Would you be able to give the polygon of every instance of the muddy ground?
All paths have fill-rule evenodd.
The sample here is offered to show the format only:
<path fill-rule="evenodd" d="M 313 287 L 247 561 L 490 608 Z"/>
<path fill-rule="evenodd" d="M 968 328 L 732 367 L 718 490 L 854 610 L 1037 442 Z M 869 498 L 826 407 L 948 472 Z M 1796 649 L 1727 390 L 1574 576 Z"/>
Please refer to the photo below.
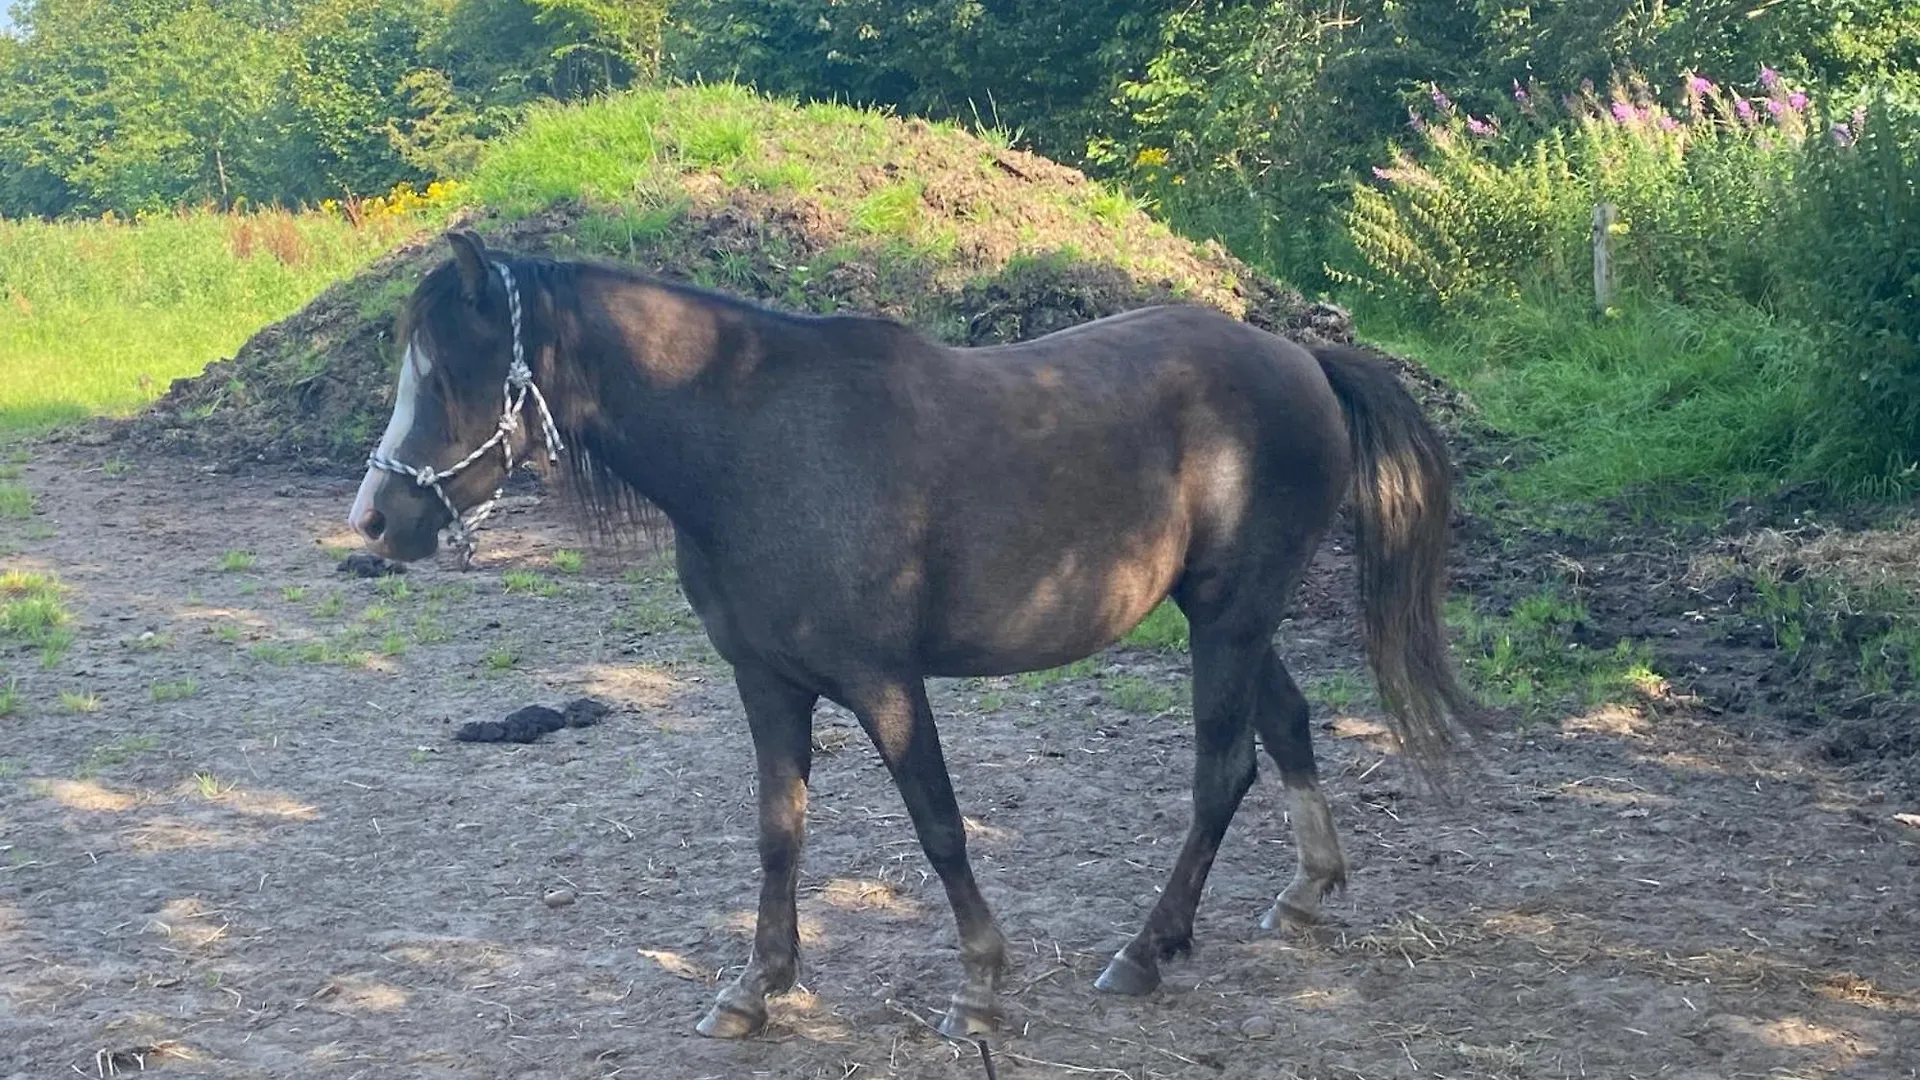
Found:
<path fill-rule="evenodd" d="M 699 1039 L 691 1025 L 746 957 L 755 879 L 750 747 L 733 690 L 656 555 L 583 549 L 552 508 L 524 501 L 490 523 L 477 570 L 430 564 L 386 583 L 336 574 L 352 481 L 214 475 L 176 460 L 129 464 L 82 448 L 40 447 L 21 470 L 38 512 L 0 525 L 0 565 L 60 576 L 77 640 L 49 669 L 31 649 L 0 652 L 19 705 L 0 727 L 0 1076 L 151 1073 L 162 1077 L 983 1077 L 979 1056 L 927 1028 L 958 979 L 950 917 L 884 773 L 846 714 L 823 709 L 803 895 L 805 989 L 780 1000 L 767 1036 L 735 1045 Z M 1330 925 L 1313 935 L 1263 933 L 1255 923 L 1293 868 L 1278 786 L 1263 776 L 1229 836 L 1198 919 L 1198 953 L 1146 1001 L 1097 995 L 1090 980 L 1145 914 L 1185 829 L 1190 732 L 1180 655 L 1118 649 L 1071 676 L 936 682 L 934 695 L 983 886 L 1017 949 L 1007 997 L 1013 1027 L 993 1057 L 1000 1077 L 1671 1077 L 1920 1077 L 1920 830 L 1901 822 L 1910 794 L 1831 767 L 1763 714 L 1667 702 L 1551 717 L 1495 739 L 1481 786 L 1454 810 L 1417 796 L 1368 719 L 1341 537 L 1334 537 L 1281 635 L 1283 653 L 1318 702 L 1318 742 L 1353 876 Z M 454 742 L 458 723 L 582 694 L 616 706 L 606 722 L 520 746 Z M 1462 567 L 1468 585 L 1506 574 L 1491 550 Z M 559 549 L 587 551 L 577 572 L 555 566 Z"/>

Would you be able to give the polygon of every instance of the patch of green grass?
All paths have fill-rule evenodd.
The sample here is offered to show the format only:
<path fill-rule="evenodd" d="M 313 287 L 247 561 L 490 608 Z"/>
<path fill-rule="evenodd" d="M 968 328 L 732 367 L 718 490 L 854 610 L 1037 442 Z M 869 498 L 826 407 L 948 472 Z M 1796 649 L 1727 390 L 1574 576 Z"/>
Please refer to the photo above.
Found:
<path fill-rule="evenodd" d="M 383 604 L 373 604 L 364 609 L 361 614 L 362 620 L 372 625 L 379 625 L 391 621 L 393 614 L 391 608 Z"/>
<path fill-rule="evenodd" d="M 1170 600 L 1164 600 L 1122 640 L 1128 646 L 1165 652 L 1184 652 L 1190 647 L 1189 625 L 1182 611 Z"/>
<path fill-rule="evenodd" d="M 1882 585 L 1863 587 L 1830 577 L 1809 575 L 1793 581 L 1781 581 L 1764 574 L 1752 578 L 1756 595 L 1742 606 L 1742 617 L 1766 628 L 1793 676 L 1841 682 L 1867 693 L 1913 695 L 1920 691 L 1920 599 L 1904 588 Z"/>
<path fill-rule="evenodd" d="M 859 201 L 853 208 L 851 222 L 856 232 L 872 235 L 903 238 L 910 237 L 917 232 L 922 220 L 922 204 L 923 184 L 917 180 L 904 180 L 876 189 Z"/>
<path fill-rule="evenodd" d="M 1550 587 L 1520 600 L 1507 615 L 1487 614 L 1462 597 L 1448 604 L 1448 621 L 1461 631 L 1460 651 L 1464 675 L 1474 692 L 1490 704 L 1516 706 L 1529 718 L 1562 709 L 1633 700 L 1660 682 L 1645 645 L 1621 638 L 1610 647 L 1583 644 L 1578 638 L 1591 636 L 1589 616 L 1583 604 Z"/>
<path fill-rule="evenodd" d="M 421 614 L 415 618 L 412 631 L 415 642 L 422 645 L 430 645 L 441 644 L 451 640 L 452 634 L 438 617 L 431 614 Z"/>
<path fill-rule="evenodd" d="M 592 212 L 583 218 L 576 228 L 578 242 L 586 253 L 631 258 L 643 248 L 656 243 L 685 218 L 687 203 L 681 199 L 668 199 L 658 205 L 626 206 Z"/>
<path fill-rule="evenodd" d="M 60 599 L 62 588 L 57 580 L 49 576 L 15 569 L 0 573 L 0 641 L 14 639 L 43 649 L 43 665 L 51 667 L 72 643 L 74 635 L 66 628 L 73 618 Z"/>
<path fill-rule="evenodd" d="M 97 712 L 101 706 L 99 698 L 91 692 L 62 691 L 59 695 L 59 702 L 67 712 L 75 714 L 91 714 Z"/>
<path fill-rule="evenodd" d="M 1526 298 L 1448 323 L 1397 324 L 1389 317 L 1362 320 L 1367 336 L 1392 352 L 1412 357 L 1465 391 L 1493 427 L 1524 440 L 1527 450 L 1521 464 L 1494 475 L 1500 494 L 1539 508 L 1625 497 L 1645 513 L 1668 519 L 1718 519 L 1726 498 L 1752 495 L 1790 477 L 1818 434 L 1805 428 L 1807 365 L 1815 347 L 1804 331 L 1754 308 L 1711 310 L 1662 304 L 1627 304 L 1614 317 L 1598 319 L 1576 298 Z"/>
<path fill-rule="evenodd" d="M 50 670 L 57 667 L 75 640 L 75 634 L 71 629 L 58 628 L 47 631 L 40 635 L 36 642 L 41 651 L 40 666 L 44 669 Z"/>
<path fill-rule="evenodd" d="M 242 635 L 242 630 L 237 624 L 229 623 L 219 623 L 213 629 L 213 635 L 216 641 L 225 644 L 232 644 L 238 642 Z"/>
<path fill-rule="evenodd" d="M 483 657 L 482 664 L 487 670 L 499 672 L 512 669 L 518 662 L 518 656 L 511 650 L 504 647 L 500 647 L 489 650 Z"/>
<path fill-rule="evenodd" d="M 0 718 L 5 718 L 13 715 L 21 708 L 21 698 L 18 688 L 17 679 L 9 679 L 5 685 L 0 687 Z"/>
<path fill-rule="evenodd" d="M 753 153 L 755 141 L 755 126 L 752 118 L 743 112 L 731 110 L 715 110 L 710 112 L 692 114 L 681 119 L 674 134 L 680 157 L 688 164 L 696 166 L 722 165 L 739 161 Z"/>
<path fill-rule="evenodd" d="M 1133 674 L 1122 674 L 1102 680 L 1107 700 L 1116 707 L 1132 712 L 1154 715 L 1161 715 L 1179 710 L 1185 702 L 1185 695 L 1179 689 Z"/>
<path fill-rule="evenodd" d="M 139 222 L 0 220 L 0 281 L 6 281 L 13 301 L 0 306 L 0 433 L 35 431 L 97 413 L 124 414 L 163 394 L 173 378 L 197 374 L 211 358 L 231 355 L 257 329 L 296 311 L 325 287 L 367 265 L 417 225 L 388 216 L 357 227 L 334 214 L 223 214 L 196 211 L 155 215 Z"/>
<path fill-rule="evenodd" d="M 1310 680 L 1302 688 L 1302 693 L 1310 702 L 1336 712 L 1347 712 L 1356 705 L 1372 698 L 1373 692 L 1370 684 L 1348 671 L 1340 671 Z"/>
<path fill-rule="evenodd" d="M 85 774 L 90 774 L 102 768 L 120 765 L 154 749 L 159 745 L 157 738 L 150 736 L 131 736 L 97 746 L 92 749 L 81 771 Z"/>
<path fill-rule="evenodd" d="M 0 483 L 0 519 L 15 519 L 22 520 L 30 518 L 33 512 L 34 502 L 31 492 L 22 485 L 7 483 Z"/>
<path fill-rule="evenodd" d="M 256 564 L 256 556 L 250 552 L 239 550 L 229 550 L 220 556 L 217 565 L 221 571 L 232 573 L 252 570 Z"/>
<path fill-rule="evenodd" d="M 282 588 L 282 597 L 285 601 L 297 603 L 303 600 L 305 596 L 305 591 L 304 587 L 298 586 L 287 586 Z"/>
<path fill-rule="evenodd" d="M 1102 186 L 1087 202 L 1087 210 L 1095 219 L 1117 227 L 1122 225 L 1131 218 L 1146 211 L 1146 206 L 1137 198 L 1125 190 Z"/>
<path fill-rule="evenodd" d="M 509 594 L 522 593 L 546 597 L 554 596 L 558 591 L 558 584 L 534 571 L 520 570 L 511 570 L 503 573 L 501 579 L 503 590 Z"/>
<path fill-rule="evenodd" d="M 344 599 L 339 593 L 332 593 L 321 600 L 314 608 L 314 616 L 322 618 L 332 618 L 341 614 L 344 609 Z"/>
<path fill-rule="evenodd" d="M 249 658 L 257 662 L 278 666 L 288 663 L 293 657 L 293 650 L 287 646 L 276 642 L 259 642 L 249 648 L 247 654 Z"/>
<path fill-rule="evenodd" d="M 581 552 L 573 550 L 561 550 L 555 552 L 551 558 L 551 562 L 555 569 L 561 572 L 571 574 L 580 572 L 584 566 L 584 558 Z"/>
<path fill-rule="evenodd" d="M 185 677 L 176 680 L 156 682 L 151 689 L 152 700 L 157 703 L 163 703 L 184 700 L 194 697 L 199 693 L 200 686 L 197 680 L 191 677 Z"/>
<path fill-rule="evenodd" d="M 380 578 L 375 584 L 374 589 L 376 594 L 390 601 L 398 601 L 406 599 L 412 594 L 412 590 L 405 578 L 397 575 L 392 575 Z"/>
<path fill-rule="evenodd" d="M 396 657 L 404 655 L 408 647 L 406 636 L 398 632 L 388 632 L 380 641 L 379 650 L 382 655 L 390 657 Z"/>
<path fill-rule="evenodd" d="M 1098 660 L 1092 656 L 1062 666 L 1038 671 L 1020 673 L 1014 676 L 1015 684 L 1024 690 L 1039 691 L 1066 681 L 1090 677 L 1098 667 Z"/>

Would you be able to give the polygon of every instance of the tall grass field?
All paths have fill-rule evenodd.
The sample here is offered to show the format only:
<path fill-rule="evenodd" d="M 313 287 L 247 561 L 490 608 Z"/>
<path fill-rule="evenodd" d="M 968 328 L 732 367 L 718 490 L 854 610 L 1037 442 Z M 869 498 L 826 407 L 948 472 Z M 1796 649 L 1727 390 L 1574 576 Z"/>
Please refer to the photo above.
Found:
<path fill-rule="evenodd" d="M 30 433 L 89 415 L 127 413 L 158 397 L 174 378 L 196 374 L 209 362 L 232 354 L 254 331 L 297 310 L 328 285 L 359 270 L 391 247 L 418 223 L 403 213 L 359 214 L 357 222 L 335 211 L 227 214 L 191 210 L 130 221 L 113 219 L 52 223 L 0 220 L 0 438 Z"/>

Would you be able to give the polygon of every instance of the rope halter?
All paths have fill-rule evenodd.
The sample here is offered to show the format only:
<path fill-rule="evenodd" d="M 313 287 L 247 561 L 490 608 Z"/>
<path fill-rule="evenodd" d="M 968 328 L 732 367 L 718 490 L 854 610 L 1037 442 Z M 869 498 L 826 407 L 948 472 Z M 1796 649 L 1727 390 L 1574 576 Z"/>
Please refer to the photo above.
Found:
<path fill-rule="evenodd" d="M 507 295 L 512 334 L 512 358 L 503 386 L 504 408 L 493 434 L 459 461 L 443 470 L 409 465 L 375 451 L 368 458 L 369 466 L 409 477 L 418 486 L 431 489 L 450 514 L 449 540 L 460 548 L 460 564 L 463 569 L 470 568 L 477 548 L 475 529 L 489 515 L 502 494 L 506 477 L 516 468 L 511 437 L 519 430 L 522 413 L 529 395 L 537 407 L 549 463 L 556 463 L 563 446 L 546 399 L 535 383 L 525 355 L 521 296 L 512 273 L 506 263 L 495 260 L 491 264 L 503 281 Z M 452 501 L 443 485 L 482 457 L 497 444 L 502 449 L 505 471 L 502 482 L 485 501 L 463 515 Z"/>

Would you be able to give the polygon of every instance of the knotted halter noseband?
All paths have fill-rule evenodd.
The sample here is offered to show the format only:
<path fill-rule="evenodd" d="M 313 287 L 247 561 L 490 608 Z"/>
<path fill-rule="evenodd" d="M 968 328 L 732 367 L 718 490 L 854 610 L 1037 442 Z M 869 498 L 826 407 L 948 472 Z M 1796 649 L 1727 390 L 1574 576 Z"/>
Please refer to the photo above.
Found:
<path fill-rule="evenodd" d="M 515 466 L 511 437 L 518 431 L 522 412 L 530 394 L 538 410 L 549 463 L 557 463 L 559 454 L 564 448 L 545 398 L 535 383 L 525 355 L 521 296 L 510 268 L 503 262 L 495 260 L 491 264 L 503 281 L 507 295 L 512 334 L 512 358 L 503 386 L 504 407 L 494 433 L 465 457 L 442 471 L 428 466 L 413 467 L 375 451 L 369 456 L 368 463 L 372 467 L 409 477 L 420 487 L 430 488 L 450 513 L 449 539 L 461 549 L 460 566 L 469 568 L 478 545 L 473 533 L 499 500 L 504 486 L 496 488 L 488 499 L 463 516 L 442 486 L 497 445 L 502 449 L 506 476 L 511 474 Z"/>

